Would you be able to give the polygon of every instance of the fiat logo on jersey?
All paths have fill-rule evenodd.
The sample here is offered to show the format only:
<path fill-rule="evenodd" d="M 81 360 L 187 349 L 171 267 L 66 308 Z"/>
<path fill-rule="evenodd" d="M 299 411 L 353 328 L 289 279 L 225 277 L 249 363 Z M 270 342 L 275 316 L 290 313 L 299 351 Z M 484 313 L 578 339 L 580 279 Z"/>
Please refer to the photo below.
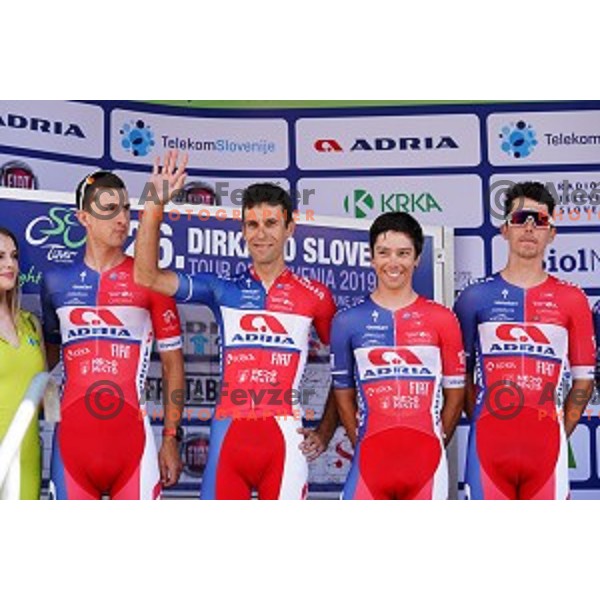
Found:
<path fill-rule="evenodd" d="M 279 334 L 284 334 L 288 333 L 278 319 L 271 315 L 253 314 L 243 315 L 240 321 L 240 325 L 243 331 Z"/>
<path fill-rule="evenodd" d="M 422 364 L 419 358 L 411 351 L 405 348 L 390 349 L 382 348 L 377 348 L 370 351 L 368 357 L 370 363 L 374 365 L 398 365 L 402 364 L 411 365 L 418 365 Z"/>
<path fill-rule="evenodd" d="M 550 342 L 544 333 L 536 326 L 523 324 L 502 324 L 496 329 L 496 334 L 499 339 L 504 341 L 519 342 L 525 342 L 541 344 L 550 344 Z"/>
<path fill-rule="evenodd" d="M 70 315 L 71 321 L 74 325 L 81 326 L 99 326 L 122 327 L 123 323 L 108 309 L 77 308 L 71 311 Z"/>

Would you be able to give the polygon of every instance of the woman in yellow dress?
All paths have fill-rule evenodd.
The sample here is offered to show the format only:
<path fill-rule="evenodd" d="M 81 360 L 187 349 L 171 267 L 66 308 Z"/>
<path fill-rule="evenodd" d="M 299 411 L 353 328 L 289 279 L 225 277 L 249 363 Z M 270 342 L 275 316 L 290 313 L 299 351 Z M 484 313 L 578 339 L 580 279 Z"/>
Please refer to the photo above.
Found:
<path fill-rule="evenodd" d="M 18 242 L 13 233 L 0 226 L 0 444 L 33 377 L 45 369 L 45 357 L 41 329 L 38 319 L 30 313 L 20 309 Z M 0 498 L 39 499 L 41 482 L 41 453 L 38 421 L 36 417 L 29 427 L 22 443 L 18 458 L 9 473 L 4 485 L 0 481 Z"/>

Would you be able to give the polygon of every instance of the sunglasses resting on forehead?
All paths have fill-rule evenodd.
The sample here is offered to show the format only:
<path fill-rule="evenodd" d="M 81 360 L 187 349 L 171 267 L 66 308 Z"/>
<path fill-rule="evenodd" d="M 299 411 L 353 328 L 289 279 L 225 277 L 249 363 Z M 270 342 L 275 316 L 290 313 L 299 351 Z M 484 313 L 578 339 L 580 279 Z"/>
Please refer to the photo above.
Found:
<path fill-rule="evenodd" d="M 522 210 L 517 210 L 509 214 L 506 218 L 506 224 L 512 226 L 525 226 L 530 223 L 537 228 L 546 228 L 553 227 L 555 223 L 552 217 L 548 213 L 535 210 L 521 209 Z"/>

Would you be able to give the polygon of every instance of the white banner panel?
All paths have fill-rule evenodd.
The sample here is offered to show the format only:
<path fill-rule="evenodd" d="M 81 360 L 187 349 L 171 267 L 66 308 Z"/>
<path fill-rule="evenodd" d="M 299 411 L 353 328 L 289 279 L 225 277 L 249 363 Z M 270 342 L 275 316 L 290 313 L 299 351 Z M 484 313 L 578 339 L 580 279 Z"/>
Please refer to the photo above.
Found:
<path fill-rule="evenodd" d="M 553 244 L 549 246 L 546 252 L 545 269 L 552 275 L 583 287 L 589 286 L 595 282 L 600 282 L 600 250 L 599 237 L 597 233 L 583 234 L 558 233 Z M 499 235 L 492 239 L 492 264 L 494 273 L 503 268 L 506 264 L 508 253 L 508 243 Z"/>
<path fill-rule="evenodd" d="M 421 168 L 447 166 L 478 166 L 481 160 L 479 137 L 479 119 L 476 115 L 455 114 L 446 115 L 338 118 L 319 119 L 301 118 L 296 123 L 297 160 L 299 168 L 306 170 L 370 168 Z"/>
<path fill-rule="evenodd" d="M 504 219 L 504 196 L 506 191 L 516 183 L 531 181 L 537 181 L 543 183 L 555 197 L 557 201 L 555 216 L 558 226 L 579 226 L 600 225 L 600 172 L 564 172 L 532 172 L 501 174 L 493 175 L 490 179 L 490 192 L 488 200 L 491 220 L 494 225 L 499 226 Z"/>
<path fill-rule="evenodd" d="M 141 164 L 152 164 L 156 155 L 163 155 L 170 150 L 178 150 L 183 153 L 189 153 L 189 167 L 225 170 L 285 170 L 289 165 L 288 142 L 288 125 L 284 119 L 236 119 L 172 116 L 116 109 L 111 112 L 111 155 L 113 159 L 123 162 Z"/>
<path fill-rule="evenodd" d="M 70 193 L 74 194 L 77 185 L 85 176 L 99 168 L 98 166 L 82 165 L 71 163 L 44 160 L 26 157 L 18 157 L 6 154 L 0 154 L 0 186 L 5 187 L 27 189 L 38 189 Z"/>
<path fill-rule="evenodd" d="M 445 176 L 411 177 L 367 177 L 316 179 L 311 178 L 301 179 L 298 183 L 299 197 L 306 203 L 298 207 L 304 210 L 308 208 L 314 209 L 316 214 L 342 216 L 360 219 L 374 219 L 381 213 L 393 211 L 404 211 L 413 214 L 422 224 L 458 227 L 480 227 L 483 221 L 482 182 L 478 175 L 450 175 Z"/>
<path fill-rule="evenodd" d="M 104 112 L 101 107 L 74 102 L 58 101 L 0 101 L 0 144 L 8 146 L 94 158 L 100 158 L 104 153 Z"/>
<path fill-rule="evenodd" d="M 188 174 L 186 181 L 186 189 L 196 183 L 198 187 L 207 187 L 212 190 L 217 199 L 215 204 L 221 206 L 232 206 L 241 208 L 242 195 L 245 188 L 254 183 L 267 181 L 281 186 L 289 191 L 289 181 L 284 178 L 269 179 L 219 177 Z M 142 172 L 138 171 L 118 170 L 114 172 L 126 183 L 130 196 L 134 198 L 151 198 L 146 187 L 149 181 L 150 171 Z M 203 202 L 199 200 L 198 204 L 211 204 L 211 202 Z M 193 199 L 188 199 L 193 204 Z"/>
<path fill-rule="evenodd" d="M 489 162 L 493 165 L 502 166 L 525 166 L 533 164 L 598 164 L 600 155 L 600 111 L 562 111 L 560 112 L 525 112 L 495 113 L 488 116 L 487 123 Z"/>

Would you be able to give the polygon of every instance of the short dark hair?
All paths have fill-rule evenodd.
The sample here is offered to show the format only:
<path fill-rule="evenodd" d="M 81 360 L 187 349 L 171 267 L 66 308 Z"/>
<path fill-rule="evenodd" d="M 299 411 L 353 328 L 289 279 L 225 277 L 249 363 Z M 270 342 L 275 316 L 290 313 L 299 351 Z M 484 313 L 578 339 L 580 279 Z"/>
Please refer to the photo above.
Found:
<path fill-rule="evenodd" d="M 376 241 L 379 235 L 391 231 L 402 233 L 408 236 L 411 240 L 415 249 L 416 257 L 420 256 L 423 249 L 424 241 L 424 237 L 422 227 L 416 219 L 406 212 L 397 211 L 385 213 L 378 216 L 372 224 L 369 231 L 370 248 L 373 255 Z"/>
<path fill-rule="evenodd" d="M 256 206 L 264 203 L 274 207 L 280 205 L 284 213 L 285 223 L 286 227 L 293 221 L 293 207 L 290 195 L 282 188 L 274 184 L 268 183 L 258 183 L 251 185 L 245 189 L 242 198 L 242 219 L 244 219 L 244 215 L 247 210 L 250 210 Z"/>
<path fill-rule="evenodd" d="M 521 199 L 528 198 L 542 204 L 547 206 L 550 216 L 555 212 L 556 200 L 546 186 L 540 182 L 529 181 L 515 184 L 505 192 L 505 202 L 504 206 L 505 218 L 509 215 L 513 208 L 513 203 L 515 199 Z"/>
<path fill-rule="evenodd" d="M 76 205 L 79 210 L 86 210 L 90 208 L 91 202 L 97 190 L 101 188 L 122 189 L 126 189 L 125 184 L 121 178 L 109 171 L 101 171 L 91 173 L 81 180 L 76 189 Z"/>

